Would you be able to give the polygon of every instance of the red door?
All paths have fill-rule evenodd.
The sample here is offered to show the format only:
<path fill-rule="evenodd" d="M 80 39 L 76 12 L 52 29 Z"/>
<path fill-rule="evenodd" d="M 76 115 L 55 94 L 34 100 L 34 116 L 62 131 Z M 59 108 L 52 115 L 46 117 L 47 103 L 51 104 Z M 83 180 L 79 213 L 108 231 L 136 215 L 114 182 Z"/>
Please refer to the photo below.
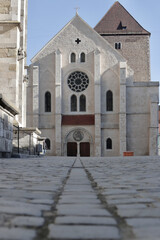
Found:
<path fill-rule="evenodd" d="M 77 156 L 77 143 L 75 142 L 68 142 L 67 145 L 67 156 Z"/>
<path fill-rule="evenodd" d="M 81 142 L 80 145 L 80 156 L 83 157 L 89 157 L 90 155 L 90 143 L 88 142 Z"/>

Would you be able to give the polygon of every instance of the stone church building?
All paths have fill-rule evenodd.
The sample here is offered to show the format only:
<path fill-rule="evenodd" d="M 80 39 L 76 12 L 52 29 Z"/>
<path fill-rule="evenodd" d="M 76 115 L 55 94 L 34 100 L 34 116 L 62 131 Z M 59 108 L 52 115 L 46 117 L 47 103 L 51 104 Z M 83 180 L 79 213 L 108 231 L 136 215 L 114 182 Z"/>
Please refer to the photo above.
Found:
<path fill-rule="evenodd" d="M 115 2 L 106 14 L 95 27 L 93 30 L 78 14 L 55 36 L 33 57 L 32 64 L 28 67 L 29 83 L 27 87 L 27 106 L 26 123 L 28 127 L 38 127 L 46 139 L 47 155 L 68 156 L 121 156 L 126 152 L 133 152 L 135 156 L 139 155 L 157 155 L 158 123 L 158 82 L 152 82 L 150 78 L 150 33 L 141 26 L 128 12 L 119 2 Z"/>

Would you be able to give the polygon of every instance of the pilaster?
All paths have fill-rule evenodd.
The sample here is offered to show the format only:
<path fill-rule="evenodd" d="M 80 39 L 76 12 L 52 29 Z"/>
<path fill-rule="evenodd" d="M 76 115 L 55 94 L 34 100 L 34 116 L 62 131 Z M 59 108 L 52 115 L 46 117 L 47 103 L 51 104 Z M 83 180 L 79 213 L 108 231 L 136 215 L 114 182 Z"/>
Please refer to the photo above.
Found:
<path fill-rule="evenodd" d="M 33 126 L 38 127 L 39 125 L 39 68 L 38 66 L 34 66 L 33 69 Z"/>
<path fill-rule="evenodd" d="M 100 72 L 100 52 L 97 48 L 94 53 L 94 81 L 95 91 L 94 95 L 95 103 L 95 156 L 99 157 L 100 155 L 101 157 L 101 89 Z"/>
<path fill-rule="evenodd" d="M 150 97 L 150 121 L 149 138 L 149 155 L 152 156 L 158 155 L 158 101 L 159 103 L 157 95 L 154 95 Z"/>
<path fill-rule="evenodd" d="M 123 156 L 123 152 L 127 151 L 126 150 L 126 64 L 125 62 L 121 62 L 120 65 L 120 97 L 119 106 L 120 110 L 119 115 L 119 141 L 120 151 L 120 155 Z"/>
<path fill-rule="evenodd" d="M 62 56 L 60 50 L 57 50 L 55 54 L 55 102 L 56 100 L 55 109 L 55 134 L 56 150 L 56 154 L 57 156 L 61 156 L 62 153 L 61 152 L 62 149 L 61 144 L 61 130 L 62 112 L 62 98 L 61 81 L 61 74 Z"/>

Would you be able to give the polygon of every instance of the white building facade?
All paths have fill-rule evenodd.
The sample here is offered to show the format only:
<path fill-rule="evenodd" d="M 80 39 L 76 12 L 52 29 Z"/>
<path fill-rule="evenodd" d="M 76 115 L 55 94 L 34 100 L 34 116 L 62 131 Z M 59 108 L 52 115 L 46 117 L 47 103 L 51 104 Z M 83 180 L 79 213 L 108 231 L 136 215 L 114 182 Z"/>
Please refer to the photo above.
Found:
<path fill-rule="evenodd" d="M 32 62 L 28 69 L 29 81 L 27 89 L 27 127 L 38 127 L 42 133 L 42 137 L 46 137 L 47 154 L 61 156 L 121 156 L 126 152 L 133 152 L 134 155 L 157 155 L 158 121 L 158 82 L 150 82 L 149 38 L 150 34 L 138 24 L 130 14 L 117 1 L 93 30 L 78 14 L 50 41 L 33 57 Z M 109 17 L 111 29 L 107 28 L 107 21 Z M 117 19 L 112 18 L 116 13 Z"/>

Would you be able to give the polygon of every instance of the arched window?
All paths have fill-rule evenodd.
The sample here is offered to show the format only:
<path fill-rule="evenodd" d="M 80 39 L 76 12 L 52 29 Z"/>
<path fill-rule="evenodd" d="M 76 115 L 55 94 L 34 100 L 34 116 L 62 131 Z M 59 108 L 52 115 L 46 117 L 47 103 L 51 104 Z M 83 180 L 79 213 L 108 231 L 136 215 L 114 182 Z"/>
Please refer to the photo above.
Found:
<path fill-rule="evenodd" d="M 72 95 L 71 98 L 71 112 L 73 112 L 77 111 L 77 99 L 76 95 Z"/>
<path fill-rule="evenodd" d="M 113 111 L 113 95 L 112 91 L 108 90 L 110 91 L 107 91 L 106 96 L 106 111 Z"/>
<path fill-rule="evenodd" d="M 71 53 L 71 60 L 70 58 L 71 63 L 76 62 L 76 54 L 75 53 Z"/>
<path fill-rule="evenodd" d="M 86 110 L 86 99 L 85 95 L 81 95 L 80 98 L 79 105 L 80 103 L 80 112 L 85 112 Z"/>
<path fill-rule="evenodd" d="M 118 42 L 119 43 L 115 43 L 115 49 L 117 49 L 117 50 L 122 48 L 122 44 Z"/>
<path fill-rule="evenodd" d="M 50 92 L 46 92 L 45 95 L 45 112 L 51 112 L 51 93 Z"/>
<path fill-rule="evenodd" d="M 112 149 L 112 141 L 109 137 L 106 141 L 106 149 Z"/>
<path fill-rule="evenodd" d="M 82 52 L 80 56 L 80 62 L 85 62 L 85 53 Z"/>
<path fill-rule="evenodd" d="M 50 150 L 51 148 L 50 143 L 50 139 L 47 138 L 45 141 L 45 144 L 46 150 Z"/>

